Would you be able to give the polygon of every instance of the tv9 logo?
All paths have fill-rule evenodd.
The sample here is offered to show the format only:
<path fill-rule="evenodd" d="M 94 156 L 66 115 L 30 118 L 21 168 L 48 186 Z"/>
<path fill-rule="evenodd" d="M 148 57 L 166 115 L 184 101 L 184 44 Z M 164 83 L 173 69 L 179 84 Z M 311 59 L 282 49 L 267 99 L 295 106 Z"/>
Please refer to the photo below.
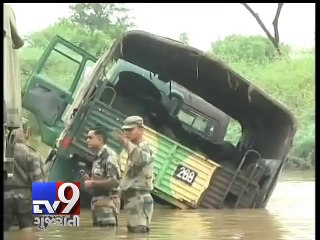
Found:
<path fill-rule="evenodd" d="M 33 215 L 80 215 L 80 182 L 33 182 L 32 185 L 32 211 Z"/>

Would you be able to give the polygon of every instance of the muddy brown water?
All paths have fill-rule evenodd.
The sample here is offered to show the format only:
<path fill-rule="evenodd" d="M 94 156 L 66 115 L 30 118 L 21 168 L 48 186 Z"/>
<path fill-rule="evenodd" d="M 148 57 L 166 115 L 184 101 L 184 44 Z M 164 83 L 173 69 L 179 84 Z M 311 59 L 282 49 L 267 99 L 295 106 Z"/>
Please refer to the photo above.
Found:
<path fill-rule="evenodd" d="M 124 216 L 120 213 L 119 226 L 115 231 L 92 227 L 90 211 L 82 209 L 80 219 L 80 227 L 68 227 L 50 226 L 44 231 L 38 231 L 35 227 L 35 232 L 31 234 L 23 233 L 13 229 L 8 233 L 5 233 L 4 238 L 14 240 L 41 239 L 45 240 L 56 239 L 88 240 L 93 239 L 125 239 L 129 240 L 138 239 L 158 240 L 163 239 L 188 239 L 192 240 L 199 239 L 230 239 L 253 240 L 279 240 L 277 239 L 296 240 L 300 239 L 307 240 L 311 240 L 315 239 L 315 182 L 313 177 L 307 179 L 299 175 L 295 176 L 283 177 L 277 186 L 268 204 L 266 209 L 258 210 L 177 210 L 160 208 L 155 210 L 154 216 L 152 220 L 152 229 L 150 233 L 144 235 L 127 233 Z"/>
<path fill-rule="evenodd" d="M 120 214 L 118 228 L 112 231 L 92 226 L 90 210 L 81 210 L 80 221 L 80 227 L 69 227 L 49 226 L 45 231 L 41 231 L 36 228 L 34 233 L 24 233 L 14 229 L 4 235 L 4 239 L 17 240 L 39 239 L 44 240 L 58 239 L 67 240 L 114 239 L 171 240 L 179 239 L 190 240 L 202 239 L 219 240 L 230 239 L 253 240 L 311 240 L 315 239 L 315 189 L 314 172 L 290 171 L 292 172 L 284 172 L 266 208 L 267 209 L 237 210 L 182 210 L 166 209 L 162 207 L 155 210 L 152 222 L 152 228 L 150 234 L 133 234 L 127 233 L 126 224 L 123 214 Z"/>

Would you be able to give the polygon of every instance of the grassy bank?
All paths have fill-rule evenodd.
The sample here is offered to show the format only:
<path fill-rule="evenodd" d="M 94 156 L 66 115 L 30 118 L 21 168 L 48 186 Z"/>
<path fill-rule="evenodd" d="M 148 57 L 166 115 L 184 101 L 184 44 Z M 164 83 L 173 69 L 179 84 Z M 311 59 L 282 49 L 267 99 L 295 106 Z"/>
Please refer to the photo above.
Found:
<path fill-rule="evenodd" d="M 294 139 L 293 147 L 290 153 L 288 161 L 286 165 L 286 169 L 313 169 L 315 166 L 315 81 L 314 83 L 315 61 L 313 54 L 302 54 L 293 58 L 285 58 L 274 61 L 264 66 L 261 66 L 257 68 L 252 68 L 251 73 L 248 69 L 246 73 L 249 79 L 254 79 L 254 82 L 273 97 L 282 103 L 293 113 L 297 120 L 298 124 L 298 129 Z"/>
<path fill-rule="evenodd" d="M 298 129 L 294 140 L 293 147 L 290 153 L 288 162 L 285 167 L 288 169 L 311 169 L 315 167 L 315 81 L 314 83 L 315 62 L 314 55 L 310 54 L 303 54 L 294 58 L 290 58 L 280 59 L 259 68 L 254 68 L 246 73 L 249 79 L 254 79 L 255 83 L 267 92 L 273 97 L 282 103 L 293 113 L 297 120 L 298 124 Z"/>

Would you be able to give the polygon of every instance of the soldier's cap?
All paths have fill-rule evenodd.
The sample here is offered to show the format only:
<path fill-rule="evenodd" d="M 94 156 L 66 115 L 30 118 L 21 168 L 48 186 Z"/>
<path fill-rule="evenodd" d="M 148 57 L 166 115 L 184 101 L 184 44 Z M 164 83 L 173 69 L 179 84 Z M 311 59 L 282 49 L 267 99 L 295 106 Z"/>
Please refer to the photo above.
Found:
<path fill-rule="evenodd" d="M 123 129 L 132 129 L 136 127 L 142 127 L 144 123 L 143 122 L 143 118 L 139 116 L 129 116 L 131 117 L 127 117 L 124 121 L 124 123 L 122 127 L 120 128 Z"/>

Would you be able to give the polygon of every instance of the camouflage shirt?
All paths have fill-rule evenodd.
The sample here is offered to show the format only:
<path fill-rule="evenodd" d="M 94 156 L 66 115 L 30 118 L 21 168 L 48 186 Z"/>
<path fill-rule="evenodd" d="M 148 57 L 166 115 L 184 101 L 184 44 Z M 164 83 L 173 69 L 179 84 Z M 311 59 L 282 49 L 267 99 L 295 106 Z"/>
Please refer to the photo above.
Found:
<path fill-rule="evenodd" d="M 34 150 L 23 143 L 16 143 L 14 147 L 14 175 L 13 179 L 7 180 L 4 184 L 6 190 L 15 189 L 23 189 L 23 188 L 31 190 L 32 182 L 42 182 L 46 181 L 46 177 L 45 172 L 43 166 L 43 162 L 39 154 Z"/>
<path fill-rule="evenodd" d="M 136 145 L 129 141 L 126 149 L 128 153 L 128 159 L 127 164 L 122 181 L 120 186 L 122 190 L 126 190 L 130 188 L 134 189 L 149 190 L 153 190 L 153 153 L 148 142 L 144 140 L 137 145 Z"/>
<path fill-rule="evenodd" d="M 112 178 L 117 180 L 120 181 L 121 175 L 118 154 L 112 149 L 104 145 L 103 149 L 98 153 L 97 158 L 93 163 L 92 171 L 91 176 L 93 180 L 97 180 L 110 179 Z M 98 196 L 109 195 L 110 191 L 110 190 L 97 189 L 93 189 L 93 194 L 94 196 Z M 116 194 L 119 192 L 120 188 L 118 187 L 111 190 L 114 193 L 112 194 Z"/>

